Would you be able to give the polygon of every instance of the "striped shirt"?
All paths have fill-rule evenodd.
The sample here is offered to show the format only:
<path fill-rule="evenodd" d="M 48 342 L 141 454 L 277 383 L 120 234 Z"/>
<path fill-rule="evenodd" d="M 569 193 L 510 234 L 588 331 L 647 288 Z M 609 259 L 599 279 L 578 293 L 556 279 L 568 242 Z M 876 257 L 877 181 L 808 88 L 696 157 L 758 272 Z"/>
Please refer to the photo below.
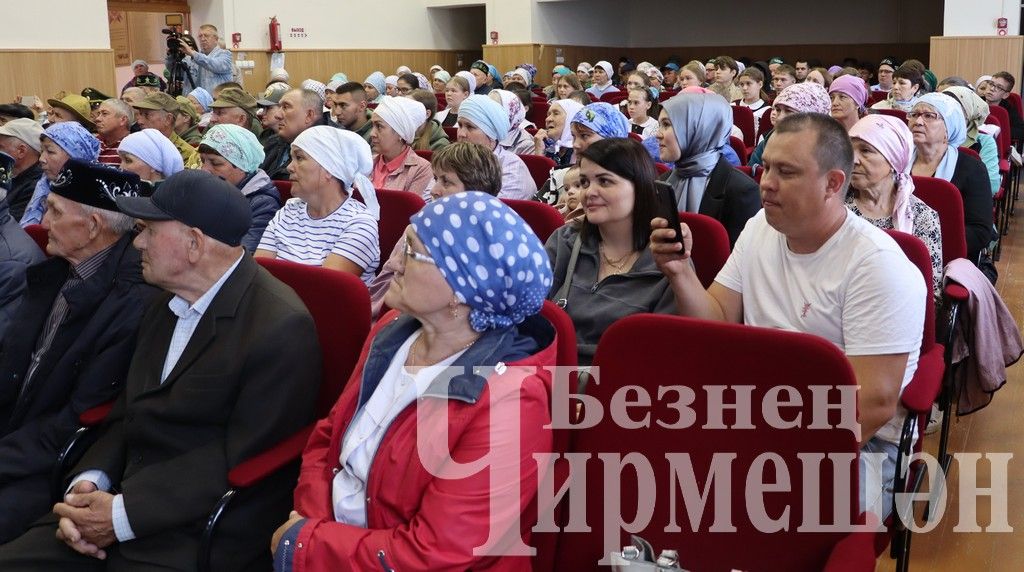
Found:
<path fill-rule="evenodd" d="M 110 145 L 108 145 L 101 139 L 98 138 L 100 143 L 100 149 L 98 157 L 98 162 L 114 166 L 120 166 L 121 162 L 121 159 L 118 153 L 118 148 L 121 140 L 117 140 Z"/>
<path fill-rule="evenodd" d="M 339 208 L 325 217 L 316 220 L 309 216 L 306 203 L 301 199 L 292 197 L 271 219 L 259 243 L 258 249 L 276 253 L 278 258 L 307 265 L 322 266 L 329 253 L 345 258 L 364 269 L 361 278 L 367 285 L 374 277 L 380 258 L 377 221 L 368 213 L 364 203 L 350 198 L 345 200 Z"/>
<path fill-rule="evenodd" d="M 507 199 L 530 200 L 538 191 L 537 185 L 525 163 L 518 155 L 498 145 L 494 151 L 502 170 L 502 185 L 498 197 Z"/>

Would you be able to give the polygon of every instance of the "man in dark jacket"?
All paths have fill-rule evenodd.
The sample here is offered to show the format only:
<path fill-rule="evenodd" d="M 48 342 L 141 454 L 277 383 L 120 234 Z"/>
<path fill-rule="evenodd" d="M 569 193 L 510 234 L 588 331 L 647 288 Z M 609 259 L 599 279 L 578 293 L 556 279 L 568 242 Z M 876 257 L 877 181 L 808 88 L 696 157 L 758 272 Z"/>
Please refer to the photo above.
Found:
<path fill-rule="evenodd" d="M 4 199 L 11 186 L 12 177 L 15 161 L 10 155 L 0 152 L 0 344 L 3 343 L 5 333 L 26 288 L 26 270 L 29 266 L 43 261 L 44 257 L 39 248 L 10 214 L 8 205 Z"/>
<path fill-rule="evenodd" d="M 228 488 L 228 472 L 242 461 L 270 447 L 310 422 L 320 377 L 321 356 L 313 320 L 300 299 L 244 253 L 240 243 L 250 226 L 250 205 L 236 188 L 208 172 L 187 170 L 167 178 L 151 197 L 118 197 L 118 207 L 144 224 L 134 243 L 142 253 L 144 279 L 167 290 L 145 312 L 124 388 L 97 440 L 70 475 L 69 493 L 54 508 L 55 515 L 39 520 L 21 537 L 0 547 L 0 571 L 49 570 L 194 570 L 202 532 L 209 512 Z M 217 541 L 212 546 L 212 569 L 221 571 L 270 569 L 269 538 L 291 508 L 295 472 L 285 471 L 235 497 L 218 527 Z"/>
<path fill-rule="evenodd" d="M 282 95 L 279 105 L 284 119 L 279 125 L 277 134 L 269 138 L 264 146 L 265 158 L 261 167 L 272 180 L 288 180 L 290 176 L 286 168 L 290 162 L 290 148 L 292 141 L 303 131 L 313 126 L 326 124 L 323 113 L 323 101 L 317 93 L 310 90 L 294 89 Z"/>
<path fill-rule="evenodd" d="M 10 208 L 10 214 L 16 221 L 20 221 L 37 183 L 43 175 L 42 170 L 38 162 L 41 148 L 40 137 L 44 132 L 42 127 L 33 119 L 20 118 L 9 121 L 0 128 L 0 150 L 14 158 L 13 178 L 5 200 Z"/>
<path fill-rule="evenodd" d="M 78 416 L 85 410 L 115 398 L 123 387 L 142 311 L 156 291 L 141 280 L 139 253 L 131 246 L 133 220 L 117 211 L 111 194 L 144 192 L 147 186 L 136 175 L 72 160 L 52 187 L 42 225 L 49 231 L 48 249 L 53 257 L 27 269 L 27 290 L 2 343 L 0 359 L 0 507 L 0 542 L 16 537 L 51 508 L 49 477 L 60 448 L 78 428 Z"/>

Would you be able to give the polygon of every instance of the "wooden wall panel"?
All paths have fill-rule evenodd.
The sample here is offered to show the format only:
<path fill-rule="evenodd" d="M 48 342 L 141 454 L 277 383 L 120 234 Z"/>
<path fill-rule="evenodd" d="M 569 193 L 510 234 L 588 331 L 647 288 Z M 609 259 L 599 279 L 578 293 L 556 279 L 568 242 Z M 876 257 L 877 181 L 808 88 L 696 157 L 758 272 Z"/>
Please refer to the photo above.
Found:
<path fill-rule="evenodd" d="M 44 100 L 50 98 L 59 91 L 79 93 L 84 87 L 94 87 L 110 95 L 116 95 L 114 64 L 114 51 L 109 50 L 0 50 L 0 76 L 6 79 L 0 83 L 0 101 L 12 101 L 16 95 L 36 95 Z"/>
<path fill-rule="evenodd" d="M 539 44 L 507 44 L 505 45 L 483 45 L 483 60 L 497 67 L 499 73 L 503 74 L 514 69 L 517 65 L 528 62 L 537 64 L 538 58 Z"/>
<path fill-rule="evenodd" d="M 1024 36 L 986 36 L 984 37 L 931 37 L 930 56 L 931 68 L 939 79 L 951 75 L 959 75 L 972 82 L 980 76 L 1002 70 L 1008 71 L 1018 79 L 1013 91 L 1021 93 L 1021 71 L 1024 60 Z"/>
<path fill-rule="evenodd" d="M 470 64 L 481 56 L 480 51 L 430 50 L 285 50 L 285 68 L 289 72 L 292 85 L 298 85 L 303 79 L 310 78 L 325 82 L 336 72 L 345 72 L 350 80 L 361 82 L 373 71 L 379 70 L 390 76 L 400 65 L 407 65 L 415 71 L 427 73 L 431 65 L 438 64 L 450 71 L 460 69 L 457 56 L 462 55 L 462 68 L 468 68 Z M 270 54 L 265 52 L 251 52 L 245 52 L 245 58 L 255 61 L 254 69 L 244 71 L 243 80 L 246 90 L 254 93 L 262 91 L 268 81 Z"/>

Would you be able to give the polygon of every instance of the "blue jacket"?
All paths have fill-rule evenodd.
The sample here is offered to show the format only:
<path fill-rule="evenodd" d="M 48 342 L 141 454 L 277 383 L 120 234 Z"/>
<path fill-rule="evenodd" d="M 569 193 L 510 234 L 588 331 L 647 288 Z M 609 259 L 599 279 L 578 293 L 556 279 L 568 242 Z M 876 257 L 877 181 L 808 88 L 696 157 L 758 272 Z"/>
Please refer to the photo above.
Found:
<path fill-rule="evenodd" d="M 252 222 L 249 230 L 242 240 L 242 245 L 249 254 L 254 253 L 269 222 L 282 205 L 281 196 L 270 178 L 262 169 L 258 169 L 239 184 L 240 190 L 249 202 L 252 213 Z"/>
<path fill-rule="evenodd" d="M 26 270 L 28 266 L 45 260 L 43 254 L 35 243 L 25 232 L 11 215 L 6 201 L 0 201 L 0 344 L 20 302 L 26 287 Z"/>
<path fill-rule="evenodd" d="M 196 51 L 195 55 L 185 57 L 183 61 L 195 81 L 195 85 L 188 81 L 188 77 L 184 76 L 183 87 L 183 93 L 187 93 L 196 87 L 202 87 L 212 94 L 217 85 L 233 80 L 233 65 L 231 51 L 215 46 L 209 54 L 204 54 L 200 51 Z M 165 64 L 169 70 L 172 62 L 167 57 Z"/>

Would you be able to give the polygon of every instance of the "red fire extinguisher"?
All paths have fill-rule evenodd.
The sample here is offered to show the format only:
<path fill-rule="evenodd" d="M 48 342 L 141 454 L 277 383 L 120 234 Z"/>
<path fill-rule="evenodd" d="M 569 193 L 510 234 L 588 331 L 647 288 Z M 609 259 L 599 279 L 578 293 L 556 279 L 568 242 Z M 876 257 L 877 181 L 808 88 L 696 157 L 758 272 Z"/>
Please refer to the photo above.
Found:
<path fill-rule="evenodd" d="M 280 24 L 275 16 L 270 19 L 269 27 L 270 47 L 270 51 L 277 52 L 282 51 Z"/>

